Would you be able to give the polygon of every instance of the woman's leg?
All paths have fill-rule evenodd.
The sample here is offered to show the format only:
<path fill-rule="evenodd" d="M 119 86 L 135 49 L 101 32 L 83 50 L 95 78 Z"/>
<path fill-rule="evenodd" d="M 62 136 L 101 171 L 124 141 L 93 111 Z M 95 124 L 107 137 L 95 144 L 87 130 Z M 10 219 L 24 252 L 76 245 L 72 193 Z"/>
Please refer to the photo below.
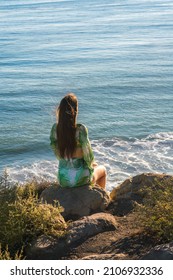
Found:
<path fill-rule="evenodd" d="M 97 166 L 94 168 L 94 180 L 92 180 L 102 188 L 105 189 L 106 183 L 106 177 L 107 173 L 106 172 L 106 168 L 103 165 Z"/>

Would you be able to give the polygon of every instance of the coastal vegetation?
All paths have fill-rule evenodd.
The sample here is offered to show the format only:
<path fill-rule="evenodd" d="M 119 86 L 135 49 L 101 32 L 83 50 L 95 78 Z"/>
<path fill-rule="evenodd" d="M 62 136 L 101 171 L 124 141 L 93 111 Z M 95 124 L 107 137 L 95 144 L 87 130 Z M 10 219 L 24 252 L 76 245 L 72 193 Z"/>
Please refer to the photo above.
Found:
<path fill-rule="evenodd" d="M 39 198 L 39 193 L 45 186 L 46 188 L 46 183 L 39 184 L 34 180 L 24 185 L 12 184 L 8 179 L 8 174 L 5 172 L 0 178 L 0 259 L 23 259 L 25 254 L 24 253 L 26 246 L 28 246 L 33 239 L 42 234 L 50 235 L 58 237 L 62 237 L 66 232 L 67 224 L 63 218 L 61 214 L 63 210 L 56 200 L 54 205 L 42 204 Z"/>
<path fill-rule="evenodd" d="M 23 185 L 11 183 L 6 172 L 0 178 L 0 260 L 6 259 L 7 260 L 13 259 L 17 260 L 21 259 L 25 259 L 27 249 L 34 239 L 42 235 L 55 237 L 59 239 L 68 235 L 68 228 L 69 224 L 62 215 L 63 209 L 57 200 L 50 204 L 43 203 L 40 198 L 41 193 L 50 185 L 50 182 L 43 182 L 39 183 L 33 180 Z M 164 175 L 164 179 L 156 175 L 151 184 L 147 183 L 146 177 L 150 181 L 154 176 L 141 175 L 138 179 L 127 180 L 126 194 L 124 192 L 122 210 L 127 206 L 126 196 L 129 190 L 133 191 L 132 197 L 141 197 L 141 200 L 137 199 L 134 207 L 130 212 L 123 215 L 116 216 L 115 209 L 112 211 L 110 207 L 105 211 L 114 213 L 115 218 L 122 222 L 125 218 L 127 223 L 132 224 L 132 237 L 138 227 L 140 234 L 144 235 L 144 239 L 148 236 L 152 244 L 146 244 L 146 250 L 148 245 L 159 244 L 173 241 L 173 177 Z M 129 227 L 127 227 L 127 232 L 120 233 L 120 238 L 124 236 L 128 237 L 129 233 Z M 116 206 L 118 200 L 118 194 L 116 194 L 112 205 Z M 124 186 L 124 182 L 118 192 L 122 192 Z M 134 251 L 136 247 L 138 244 L 134 244 Z M 138 184 L 143 184 L 143 187 Z M 132 182 L 134 187 L 132 189 Z"/>
<path fill-rule="evenodd" d="M 134 210 L 138 218 L 137 222 L 149 235 L 153 236 L 159 240 L 163 242 L 168 242 L 173 240 L 173 178 L 169 178 L 162 182 L 156 181 L 152 187 L 145 188 L 144 194 L 144 200 L 142 204 L 137 204 Z"/>

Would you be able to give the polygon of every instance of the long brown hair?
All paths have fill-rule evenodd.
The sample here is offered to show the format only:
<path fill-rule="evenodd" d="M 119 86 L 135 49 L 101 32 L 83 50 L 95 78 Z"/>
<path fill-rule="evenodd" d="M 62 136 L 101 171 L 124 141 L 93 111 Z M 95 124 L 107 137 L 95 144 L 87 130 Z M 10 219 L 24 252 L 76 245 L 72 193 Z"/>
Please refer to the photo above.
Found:
<path fill-rule="evenodd" d="M 69 93 L 62 99 L 59 105 L 57 113 L 58 113 L 58 121 L 56 133 L 57 133 L 57 142 L 59 153 L 62 158 L 66 157 L 68 158 L 72 157 L 73 154 L 76 148 L 76 137 L 75 139 L 76 131 L 76 119 L 78 108 L 78 102 L 77 98 L 73 93 Z"/>

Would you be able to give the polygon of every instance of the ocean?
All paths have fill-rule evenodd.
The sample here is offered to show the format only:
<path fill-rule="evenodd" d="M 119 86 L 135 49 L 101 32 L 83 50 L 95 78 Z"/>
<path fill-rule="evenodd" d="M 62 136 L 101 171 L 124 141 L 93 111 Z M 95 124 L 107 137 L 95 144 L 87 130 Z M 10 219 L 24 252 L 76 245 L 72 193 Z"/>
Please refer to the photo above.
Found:
<path fill-rule="evenodd" d="M 50 147 L 49 140 L 50 129 L 56 119 L 55 114 L 56 108 L 62 97 L 68 92 L 73 92 L 77 95 L 79 102 L 79 109 L 78 122 L 88 126 L 89 136 L 97 162 L 106 166 L 108 174 L 106 189 L 110 190 L 129 177 L 145 172 L 173 174 L 173 4 L 172 0 L 40 0 L 0 0 L 0 169 L 1 175 L 6 169 L 11 180 L 15 181 L 24 182 L 33 177 L 37 179 L 56 180 L 56 176 L 58 163 Z"/>

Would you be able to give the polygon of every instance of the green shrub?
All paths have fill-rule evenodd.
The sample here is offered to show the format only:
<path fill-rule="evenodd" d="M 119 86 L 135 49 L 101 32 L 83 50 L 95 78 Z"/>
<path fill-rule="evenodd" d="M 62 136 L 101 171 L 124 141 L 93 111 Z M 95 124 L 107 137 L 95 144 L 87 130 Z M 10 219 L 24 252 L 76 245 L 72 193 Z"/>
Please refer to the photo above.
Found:
<path fill-rule="evenodd" d="M 48 187 L 49 185 L 50 187 L 50 183 L 49 181 L 45 181 L 43 180 L 38 182 L 37 180 L 33 178 L 34 179 L 32 179 L 24 184 L 22 184 L 17 188 L 18 192 L 19 194 L 20 192 L 20 196 L 22 196 L 24 198 L 28 197 L 28 196 L 31 192 L 36 196 L 40 197 L 40 195 L 44 189 Z M 55 182 L 54 184 L 56 184 Z"/>
<path fill-rule="evenodd" d="M 61 214 L 63 210 L 57 202 L 54 206 L 46 204 L 42 204 L 39 200 L 38 195 L 38 190 L 36 187 L 36 182 L 28 183 L 23 186 L 16 185 L 12 186 L 13 185 L 7 183 L 7 177 L 4 181 L 4 177 L 3 180 L 0 180 L 0 241 L 1 243 L 0 258 L 8 259 L 15 258 L 21 258 L 22 253 L 18 253 L 30 243 L 33 239 L 42 234 L 52 235 L 58 237 L 63 237 L 66 233 L 67 224 Z"/>
<path fill-rule="evenodd" d="M 137 214 L 138 218 L 137 217 L 138 224 L 140 224 L 145 230 L 148 233 L 159 240 L 165 241 L 169 241 L 173 240 L 173 179 L 168 179 L 161 183 L 157 183 L 154 187 L 148 189 L 144 199 L 143 204 L 138 204 L 135 209 L 135 213 Z"/>

